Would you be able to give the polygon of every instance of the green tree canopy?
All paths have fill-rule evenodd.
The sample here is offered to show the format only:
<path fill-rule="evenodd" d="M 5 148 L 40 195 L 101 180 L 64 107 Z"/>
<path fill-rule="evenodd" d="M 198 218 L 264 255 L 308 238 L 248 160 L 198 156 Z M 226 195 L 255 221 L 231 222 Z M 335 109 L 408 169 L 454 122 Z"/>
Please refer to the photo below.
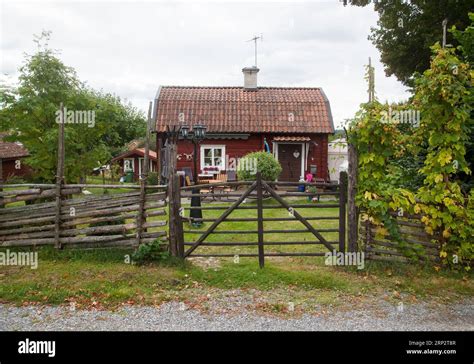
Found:
<path fill-rule="evenodd" d="M 84 177 L 94 168 L 105 163 L 131 140 L 145 135 L 145 122 L 144 115 L 130 104 L 124 104 L 119 97 L 91 89 L 79 80 L 74 69 L 63 64 L 54 51 L 48 48 L 47 43 L 50 33 L 44 32 L 34 40 L 39 45 L 36 54 L 25 56 L 25 63 L 20 69 L 19 86 L 17 90 L 5 89 L 1 92 L 2 109 L 0 111 L 0 120 L 2 124 L 2 130 L 7 130 L 11 133 L 8 139 L 22 142 L 31 154 L 24 162 L 34 169 L 35 180 L 43 182 L 54 182 L 56 169 L 58 124 L 57 115 L 61 102 L 67 110 L 94 112 L 94 123 L 65 123 L 65 176 L 67 181 L 72 182 Z"/>
<path fill-rule="evenodd" d="M 468 12 L 473 10 L 473 0 L 412 0 L 408 1 L 392 0 L 375 1 L 371 0 L 348 0 L 347 3 L 356 6 L 366 6 L 372 3 L 380 16 L 376 27 L 371 28 L 371 34 L 369 38 L 381 53 L 381 60 L 384 65 L 387 76 L 394 75 L 407 86 L 414 86 L 414 75 L 417 73 L 421 74 L 430 67 L 431 51 L 430 47 L 437 42 L 441 42 L 443 37 L 442 23 L 445 18 L 448 22 L 448 29 L 454 26 L 459 30 L 464 30 L 470 23 Z M 447 43 L 457 46 L 459 42 L 448 32 L 447 37 Z"/>

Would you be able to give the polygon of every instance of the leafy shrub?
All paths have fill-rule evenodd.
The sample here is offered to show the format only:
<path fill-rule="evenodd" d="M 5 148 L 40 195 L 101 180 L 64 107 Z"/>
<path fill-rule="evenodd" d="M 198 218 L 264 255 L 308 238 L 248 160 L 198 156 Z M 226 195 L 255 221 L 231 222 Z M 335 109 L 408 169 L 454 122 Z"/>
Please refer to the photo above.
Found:
<path fill-rule="evenodd" d="M 271 154 L 267 152 L 259 151 L 261 152 L 253 152 L 246 155 L 240 160 L 237 174 L 239 180 L 255 180 L 257 171 L 261 173 L 263 180 L 270 181 L 275 181 L 279 176 L 281 174 L 282 168 L 278 160 Z M 244 168 L 246 167 L 253 167 L 251 168 Z"/>
<path fill-rule="evenodd" d="M 150 185 L 159 185 L 159 176 L 158 172 L 150 172 L 148 175 L 147 180 L 147 184 Z"/>
<path fill-rule="evenodd" d="M 132 261 L 139 265 L 152 262 L 157 262 L 167 260 L 170 256 L 165 242 L 158 239 L 150 243 L 141 244 L 136 251 L 132 254 Z"/>

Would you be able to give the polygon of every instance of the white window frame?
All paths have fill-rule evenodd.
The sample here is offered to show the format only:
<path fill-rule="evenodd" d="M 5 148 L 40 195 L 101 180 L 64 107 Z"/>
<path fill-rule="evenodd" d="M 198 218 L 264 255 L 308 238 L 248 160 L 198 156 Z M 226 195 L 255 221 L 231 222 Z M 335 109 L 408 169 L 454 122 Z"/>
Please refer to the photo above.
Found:
<path fill-rule="evenodd" d="M 202 144 L 200 147 L 200 168 L 202 171 L 206 167 L 217 167 L 213 165 L 211 166 L 206 166 L 204 163 L 204 149 L 210 149 L 208 148 L 215 149 L 221 149 L 222 151 L 222 165 L 218 166 L 221 171 L 225 170 L 226 158 L 226 146 L 224 145 L 220 145 Z M 212 161 L 214 164 L 214 151 L 212 157 Z"/>
<path fill-rule="evenodd" d="M 123 167 L 124 173 L 130 172 L 130 170 L 126 170 L 125 167 L 125 162 L 128 161 L 126 160 L 131 161 L 131 168 L 132 166 L 131 171 L 134 172 L 135 172 L 134 163 L 134 158 L 124 158 Z"/>

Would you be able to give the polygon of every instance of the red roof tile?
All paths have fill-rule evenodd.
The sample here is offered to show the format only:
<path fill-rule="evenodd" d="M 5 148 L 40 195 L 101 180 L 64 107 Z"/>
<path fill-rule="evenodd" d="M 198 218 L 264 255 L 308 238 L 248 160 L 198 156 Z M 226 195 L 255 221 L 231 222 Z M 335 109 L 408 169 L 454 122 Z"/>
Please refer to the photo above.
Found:
<path fill-rule="evenodd" d="M 2 133 L 0 133 L 0 159 L 22 158 L 28 156 L 29 154 L 27 150 L 22 144 L 13 142 L 9 142 L 3 141 L 3 138 L 8 134 Z"/>
<path fill-rule="evenodd" d="M 208 132 L 257 132 L 280 133 L 333 133 L 334 129 L 329 102 L 321 88 L 291 88 L 261 87 L 254 91 L 248 91 L 240 87 L 192 87 L 162 86 L 155 101 L 156 113 L 156 126 L 158 132 L 166 131 L 166 126 L 179 124 L 179 114 L 183 112 L 185 122 L 190 125 L 200 122 L 206 125 Z M 291 112 L 294 120 L 290 122 L 291 116 Z"/>

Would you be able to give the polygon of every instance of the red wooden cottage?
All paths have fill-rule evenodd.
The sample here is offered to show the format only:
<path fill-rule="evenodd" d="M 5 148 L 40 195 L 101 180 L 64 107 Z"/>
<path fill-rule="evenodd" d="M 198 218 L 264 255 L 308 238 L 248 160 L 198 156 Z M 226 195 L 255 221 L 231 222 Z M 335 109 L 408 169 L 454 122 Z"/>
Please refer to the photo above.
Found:
<path fill-rule="evenodd" d="M 4 182 L 14 177 L 22 177 L 26 176 L 31 173 L 31 169 L 23 163 L 23 158 L 29 156 L 29 152 L 21 143 L 15 142 L 7 142 L 2 139 L 8 135 L 5 133 L 0 133 L 0 162 L 1 166 L 0 179 L 4 181 Z"/>
<path fill-rule="evenodd" d="M 239 158 L 250 152 L 264 150 L 265 140 L 275 157 L 280 161 L 283 170 L 279 180 L 284 181 L 297 181 L 308 172 L 314 173 L 316 178 L 328 180 L 328 135 L 334 133 L 333 121 L 329 102 L 322 88 L 257 87 L 257 67 L 248 67 L 243 69 L 244 87 L 198 87 L 164 86 L 160 87 L 155 98 L 154 117 L 157 135 L 157 149 L 164 148 L 166 126 L 186 124 L 192 129 L 193 124 L 200 123 L 207 127 L 206 139 L 201 142 L 197 157 L 193 155 L 193 143 L 188 140 L 179 140 L 177 169 L 192 168 L 194 157 L 198 160 L 198 174 L 210 169 L 226 170 L 226 158 Z"/>
<path fill-rule="evenodd" d="M 143 171 L 144 164 L 145 150 L 144 148 L 134 148 L 115 157 L 111 160 L 111 164 L 116 163 L 120 166 L 120 174 L 126 177 L 129 172 L 132 176 L 132 180 L 127 182 L 138 181 L 140 175 Z M 151 150 L 149 152 L 149 171 L 153 172 L 157 170 L 157 153 Z"/>

